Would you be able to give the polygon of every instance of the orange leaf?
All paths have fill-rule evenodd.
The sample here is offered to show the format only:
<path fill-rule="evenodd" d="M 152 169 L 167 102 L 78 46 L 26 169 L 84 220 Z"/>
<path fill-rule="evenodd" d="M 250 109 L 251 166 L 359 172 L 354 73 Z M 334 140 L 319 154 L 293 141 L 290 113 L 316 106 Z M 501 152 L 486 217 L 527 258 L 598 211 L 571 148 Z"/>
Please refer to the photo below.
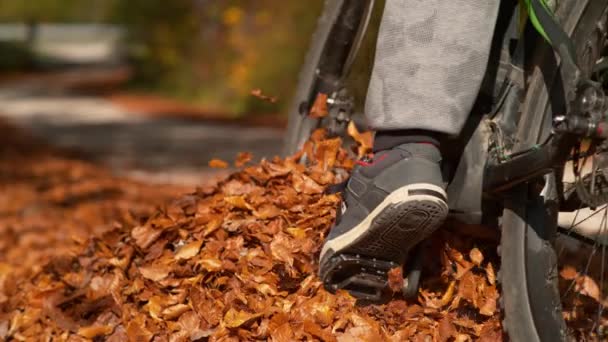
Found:
<path fill-rule="evenodd" d="M 181 247 L 180 248 L 175 255 L 175 258 L 179 260 L 185 260 L 190 259 L 198 254 L 202 245 L 203 241 L 195 241 Z"/>
<path fill-rule="evenodd" d="M 93 339 L 97 337 L 102 336 L 108 335 L 112 333 L 114 329 L 112 326 L 106 325 L 100 326 L 102 325 L 95 325 L 91 326 L 78 328 L 78 335 L 89 339 Z"/>
<path fill-rule="evenodd" d="M 374 138 L 372 132 L 362 132 L 364 133 L 359 132 L 354 122 L 352 120 L 348 126 L 347 131 L 349 135 L 353 138 L 358 145 L 358 157 L 361 158 L 368 154 L 372 152 L 373 142 Z"/>
<path fill-rule="evenodd" d="M 321 118 L 326 117 L 329 113 L 327 104 L 328 96 L 327 94 L 319 93 L 316 98 L 314 103 L 310 111 L 309 116 L 312 118 Z"/>
<path fill-rule="evenodd" d="M 470 251 L 469 256 L 471 261 L 477 266 L 481 266 L 482 263 L 484 259 L 484 257 L 480 250 L 476 248 L 474 248 Z"/>
<path fill-rule="evenodd" d="M 208 164 L 210 168 L 215 168 L 224 169 L 229 167 L 228 163 L 222 160 L 218 159 L 212 159 Z"/>
<path fill-rule="evenodd" d="M 241 326 L 250 321 L 251 321 L 263 315 L 260 313 L 256 314 L 252 314 L 244 311 L 237 310 L 230 308 L 224 316 L 223 321 L 224 326 L 231 328 L 237 328 Z"/>

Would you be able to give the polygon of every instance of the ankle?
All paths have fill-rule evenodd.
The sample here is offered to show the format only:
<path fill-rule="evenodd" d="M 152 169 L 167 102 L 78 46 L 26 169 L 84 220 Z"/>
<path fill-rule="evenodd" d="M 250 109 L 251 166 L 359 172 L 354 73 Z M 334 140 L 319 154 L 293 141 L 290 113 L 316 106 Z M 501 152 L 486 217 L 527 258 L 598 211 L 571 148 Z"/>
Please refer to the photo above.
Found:
<path fill-rule="evenodd" d="M 436 132 L 423 130 L 413 130 L 409 129 L 407 130 L 385 130 L 376 132 L 373 151 L 376 153 L 382 151 L 392 149 L 400 145 L 412 143 L 417 144 L 428 144 L 433 145 L 439 149 L 441 140 L 444 138 L 444 134 Z"/>

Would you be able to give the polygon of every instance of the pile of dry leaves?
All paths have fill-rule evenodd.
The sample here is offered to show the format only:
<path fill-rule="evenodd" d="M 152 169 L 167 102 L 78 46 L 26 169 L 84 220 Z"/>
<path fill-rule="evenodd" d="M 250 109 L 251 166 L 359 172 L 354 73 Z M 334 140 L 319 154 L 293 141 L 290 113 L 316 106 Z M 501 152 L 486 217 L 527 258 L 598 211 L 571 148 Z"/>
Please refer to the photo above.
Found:
<path fill-rule="evenodd" d="M 21 340 L 196 341 L 306 340 L 339 341 L 436 341 L 501 340 L 503 336 L 498 308 L 496 237 L 490 233 L 483 239 L 444 230 L 434 235 L 425 267 L 425 276 L 418 300 L 408 303 L 398 296 L 387 305 L 358 307 L 347 293 L 330 294 L 324 290 L 316 274 L 318 253 L 323 240 L 334 219 L 339 196 L 323 194 L 326 186 L 343 181 L 354 164 L 337 139 L 326 139 L 318 132 L 300 154 L 284 160 L 278 158 L 251 165 L 249 154 L 240 154 L 235 164 L 242 169 L 213 187 L 203 188 L 156 208 L 153 203 L 162 203 L 182 189 L 153 187 L 117 179 L 89 165 L 53 157 L 39 157 L 23 169 L 29 171 L 2 185 L 1 196 L 0 238 L 0 339 Z M 306 168 L 298 162 L 304 153 L 314 163 Z M 1 164 L 0 173 L 7 175 Z"/>

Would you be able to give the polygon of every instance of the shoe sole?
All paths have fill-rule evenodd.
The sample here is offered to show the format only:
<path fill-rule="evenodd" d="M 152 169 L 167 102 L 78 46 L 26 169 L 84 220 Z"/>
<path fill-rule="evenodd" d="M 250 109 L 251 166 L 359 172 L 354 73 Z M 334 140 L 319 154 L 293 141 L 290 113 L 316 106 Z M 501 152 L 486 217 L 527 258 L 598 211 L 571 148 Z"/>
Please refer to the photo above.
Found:
<path fill-rule="evenodd" d="M 332 255 L 344 253 L 369 257 L 400 263 L 404 261 L 409 251 L 416 245 L 431 235 L 443 222 L 448 214 L 447 196 L 443 188 L 430 184 L 413 184 L 401 188 L 393 192 L 358 225 L 346 233 L 326 242 L 321 253 L 321 260 L 328 260 Z"/>

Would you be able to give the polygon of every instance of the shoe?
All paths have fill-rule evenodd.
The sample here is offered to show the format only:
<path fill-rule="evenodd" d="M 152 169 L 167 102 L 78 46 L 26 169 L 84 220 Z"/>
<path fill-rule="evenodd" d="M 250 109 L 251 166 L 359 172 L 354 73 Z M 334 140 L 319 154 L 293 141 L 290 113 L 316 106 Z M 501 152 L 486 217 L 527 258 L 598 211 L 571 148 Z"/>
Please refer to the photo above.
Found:
<path fill-rule="evenodd" d="M 412 143 L 398 146 L 390 150 L 377 153 L 373 160 L 357 162 L 345 189 L 342 194 L 343 199 L 340 213 L 324 244 L 320 257 L 320 276 L 328 290 L 346 289 L 357 297 L 372 300 L 377 300 L 387 285 L 387 272 L 391 269 L 403 265 L 409 251 L 420 242 L 430 236 L 443 222 L 448 214 L 447 196 L 440 166 L 441 155 L 437 147 L 431 144 Z"/>

